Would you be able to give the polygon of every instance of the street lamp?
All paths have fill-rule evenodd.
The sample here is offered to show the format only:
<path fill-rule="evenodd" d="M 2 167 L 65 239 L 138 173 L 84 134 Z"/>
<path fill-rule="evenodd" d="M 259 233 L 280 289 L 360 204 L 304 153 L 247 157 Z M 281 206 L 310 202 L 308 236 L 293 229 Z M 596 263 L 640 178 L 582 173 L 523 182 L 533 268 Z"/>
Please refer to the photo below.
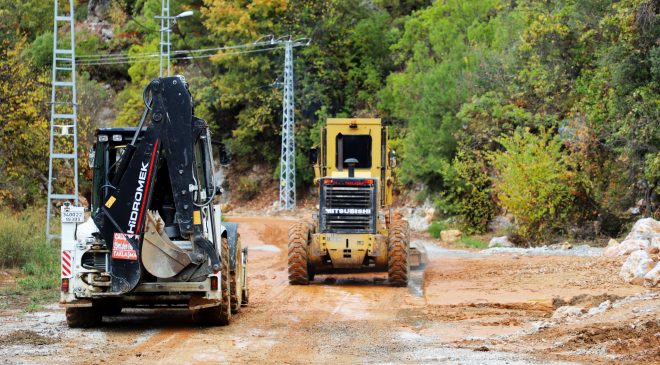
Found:
<path fill-rule="evenodd" d="M 194 12 L 191 10 L 185 11 L 173 17 L 169 16 L 170 2 L 169 0 L 162 0 L 161 16 L 155 16 L 155 18 L 161 20 L 160 35 L 160 77 L 163 77 L 163 59 L 166 58 L 167 68 L 167 76 L 170 77 L 170 52 L 171 48 L 170 35 L 172 27 L 176 24 L 177 19 L 192 16 Z"/>

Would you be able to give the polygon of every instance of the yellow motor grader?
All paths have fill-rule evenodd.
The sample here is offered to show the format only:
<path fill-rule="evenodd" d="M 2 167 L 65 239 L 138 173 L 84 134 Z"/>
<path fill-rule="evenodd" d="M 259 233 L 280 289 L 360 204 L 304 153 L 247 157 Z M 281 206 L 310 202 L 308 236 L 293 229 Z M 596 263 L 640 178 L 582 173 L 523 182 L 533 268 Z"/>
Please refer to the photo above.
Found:
<path fill-rule="evenodd" d="M 396 163 L 396 154 L 388 147 L 388 128 L 383 126 L 380 119 L 330 118 L 321 132 L 320 149 L 313 148 L 309 153 L 315 170 L 315 181 L 319 189 L 319 212 L 313 216 L 313 223 L 301 222 L 290 227 L 288 249 L 288 271 L 290 285 L 306 285 L 313 279 L 315 274 L 346 273 L 369 271 L 379 272 L 387 271 L 389 283 L 393 286 L 407 286 L 411 260 L 422 264 L 419 251 L 411 250 L 409 227 L 407 221 L 394 219 L 391 206 L 393 182 L 392 169 Z"/>

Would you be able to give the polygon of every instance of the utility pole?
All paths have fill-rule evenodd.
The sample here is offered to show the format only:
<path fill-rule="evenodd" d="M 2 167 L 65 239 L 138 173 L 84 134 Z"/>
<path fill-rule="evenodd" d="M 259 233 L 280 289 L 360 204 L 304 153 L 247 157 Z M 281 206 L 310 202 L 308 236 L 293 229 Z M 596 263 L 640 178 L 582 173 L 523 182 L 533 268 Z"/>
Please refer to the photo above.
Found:
<path fill-rule="evenodd" d="M 164 68 L 164 59 L 165 59 L 167 71 L 167 77 L 171 76 L 170 62 L 171 46 L 170 36 L 172 28 L 175 24 L 177 19 L 194 15 L 192 10 L 185 11 L 174 17 L 170 17 L 170 0 L 161 0 L 161 16 L 154 17 L 161 20 L 160 35 L 160 71 L 159 76 L 163 78 Z"/>
<path fill-rule="evenodd" d="M 281 155 L 280 174 L 280 209 L 285 209 L 289 210 L 295 208 L 296 203 L 295 170 L 295 141 L 294 118 L 294 96 L 293 73 L 293 43 L 290 38 L 284 42 L 285 48 L 284 77 L 283 94 L 283 113 Z"/>
<path fill-rule="evenodd" d="M 61 14 L 59 8 L 59 0 L 54 0 L 54 7 L 52 79 L 50 118 L 49 164 L 47 206 L 46 233 L 47 239 L 60 238 L 60 234 L 52 234 L 50 224 L 52 204 L 56 201 L 66 201 L 73 200 L 78 206 L 78 167 L 77 152 L 78 148 L 77 131 L 77 105 L 76 82 L 74 0 L 68 0 L 68 14 Z M 68 42 L 66 35 L 61 41 L 59 38 L 60 28 L 63 32 L 67 29 L 69 33 Z M 73 169 L 73 176 L 69 177 L 64 171 Z M 71 182 L 74 190 L 66 193 L 65 188 L 69 187 Z M 55 186 L 59 187 L 58 192 L 55 192 Z M 71 180 L 68 184 L 66 180 Z"/>
<path fill-rule="evenodd" d="M 309 39 L 292 40 L 290 36 L 271 41 L 272 44 L 283 44 L 285 49 L 282 115 L 283 113 L 282 130 L 281 159 L 280 166 L 280 186 L 279 203 L 280 209 L 284 209 L 289 210 L 295 208 L 296 204 L 295 167 L 295 150 L 294 94 L 293 47 L 304 46 L 309 45 Z"/>

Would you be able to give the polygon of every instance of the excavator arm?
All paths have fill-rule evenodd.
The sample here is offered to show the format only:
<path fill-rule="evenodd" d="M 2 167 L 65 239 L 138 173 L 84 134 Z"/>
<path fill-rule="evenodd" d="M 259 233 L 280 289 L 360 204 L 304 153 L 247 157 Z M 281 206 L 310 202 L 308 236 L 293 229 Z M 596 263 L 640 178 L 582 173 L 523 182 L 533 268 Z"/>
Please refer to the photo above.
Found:
<path fill-rule="evenodd" d="M 94 216 L 94 220 L 99 230 L 96 238 L 103 241 L 112 253 L 109 265 L 112 294 L 122 294 L 133 290 L 141 280 L 144 270 L 141 256 L 146 223 L 149 209 L 153 209 L 152 204 L 155 187 L 171 186 L 171 195 L 175 210 L 174 223 L 181 238 L 192 241 L 198 250 L 207 255 L 190 255 L 190 264 L 202 265 L 210 259 L 212 271 L 217 271 L 220 266 L 219 256 L 214 244 L 207 239 L 207 233 L 201 219 L 201 207 L 211 201 L 198 182 L 206 179 L 199 175 L 194 163 L 201 163 L 195 160 L 194 145 L 196 140 L 207 133 L 207 123 L 194 116 L 192 97 L 182 76 L 155 79 L 145 89 L 145 102 L 147 106 L 135 136 L 130 144 L 126 146 L 111 184 L 111 190 Z M 136 138 L 144 123 L 146 127 L 141 139 Z"/>

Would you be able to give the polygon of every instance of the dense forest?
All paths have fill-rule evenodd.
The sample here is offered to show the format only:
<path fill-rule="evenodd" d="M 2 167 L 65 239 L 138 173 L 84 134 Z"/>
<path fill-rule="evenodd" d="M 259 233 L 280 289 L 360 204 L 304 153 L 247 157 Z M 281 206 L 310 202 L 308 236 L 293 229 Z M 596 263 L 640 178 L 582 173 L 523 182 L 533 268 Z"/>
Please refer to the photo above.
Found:
<path fill-rule="evenodd" d="M 295 48 L 296 125 L 299 187 L 310 186 L 311 172 L 304 152 L 317 141 L 319 127 L 331 116 L 381 117 L 389 123 L 399 157 L 399 191 L 416 191 L 417 202 L 432 202 L 439 219 L 451 218 L 469 232 L 483 232 L 495 216 L 508 213 L 514 217 L 521 237 L 538 239 L 554 234 L 594 234 L 616 235 L 631 216 L 660 216 L 660 2 L 656 0 L 363 0 L 171 0 L 171 15 L 193 9 L 194 16 L 179 20 L 172 32 L 174 51 L 209 49 L 241 45 L 272 37 L 310 38 L 309 46 Z M 48 167 L 48 131 L 52 42 L 52 0 L 0 1 L 0 203 L 18 210 L 44 202 Z M 282 90 L 276 85 L 282 80 L 284 51 L 280 48 L 248 53 L 231 49 L 174 53 L 172 62 L 173 72 L 185 75 L 195 99 L 197 115 L 207 120 L 213 128 L 215 141 L 230 158 L 234 177 L 260 164 L 274 175 L 279 160 Z M 159 58 L 126 57 L 124 62 L 88 62 L 107 54 L 158 54 L 161 0 L 76 0 L 79 106 L 82 144 L 79 155 L 84 162 L 96 127 L 136 125 L 143 107 L 142 88 L 159 74 Z"/>

